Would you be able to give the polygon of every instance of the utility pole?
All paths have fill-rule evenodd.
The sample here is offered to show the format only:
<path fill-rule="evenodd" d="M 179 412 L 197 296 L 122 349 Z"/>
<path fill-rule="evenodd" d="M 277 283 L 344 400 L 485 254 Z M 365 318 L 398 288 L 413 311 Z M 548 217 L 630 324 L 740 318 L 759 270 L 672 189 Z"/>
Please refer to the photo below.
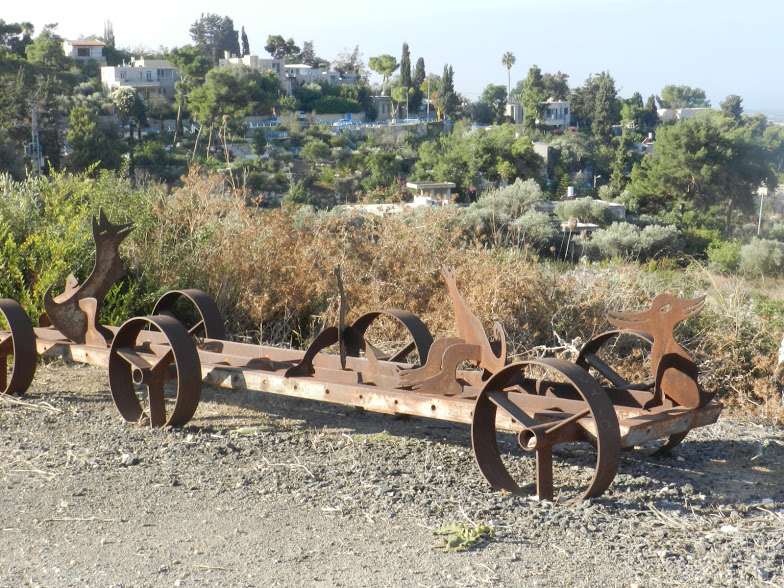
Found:
<path fill-rule="evenodd" d="M 427 119 L 429 123 L 430 105 L 430 78 L 428 75 L 427 82 L 427 98 L 426 102 L 427 106 Z"/>
<path fill-rule="evenodd" d="M 759 210 L 758 221 L 757 236 L 759 237 L 761 230 L 761 223 L 762 217 L 763 207 L 765 192 L 767 192 L 767 186 L 764 192 L 760 190 L 760 206 Z"/>
<path fill-rule="evenodd" d="M 33 165 L 33 174 L 37 176 L 40 175 L 43 167 L 43 163 L 40 143 L 38 121 L 38 111 L 36 98 L 35 97 L 31 103 L 31 136 L 30 155 Z"/>

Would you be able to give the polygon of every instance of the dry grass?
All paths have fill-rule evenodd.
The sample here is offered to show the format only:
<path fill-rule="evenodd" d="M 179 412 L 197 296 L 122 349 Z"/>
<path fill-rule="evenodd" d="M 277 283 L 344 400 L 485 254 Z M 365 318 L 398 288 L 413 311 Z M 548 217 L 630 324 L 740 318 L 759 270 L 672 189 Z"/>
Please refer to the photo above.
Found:
<path fill-rule="evenodd" d="M 508 334 L 510 353 L 518 357 L 553 352 L 567 355 L 583 341 L 607 327 L 605 316 L 609 309 L 639 309 L 658 291 L 665 289 L 685 295 L 708 293 L 706 310 L 679 329 L 679 338 L 700 361 L 704 385 L 735 406 L 773 420 L 783 420 L 780 385 L 774 377 L 776 350 L 781 332 L 773 332 L 756 307 L 749 284 L 739 279 L 716 280 L 698 265 L 682 270 L 648 271 L 635 264 L 572 266 L 540 261 L 522 249 L 467 247 L 456 227 L 459 211 L 446 210 L 382 219 L 332 214 L 305 214 L 300 210 L 258 210 L 246 207 L 242 199 L 226 193 L 220 179 L 190 175 L 181 189 L 155 203 L 155 223 L 133 236 L 128 250 L 136 275 L 159 285 L 200 287 L 215 295 L 233 331 L 278 344 L 302 345 L 324 325 L 334 323 L 338 304 L 332 268 L 341 264 L 352 317 L 375 308 L 401 307 L 419 314 L 435 334 L 452 330 L 452 312 L 439 271 L 442 266 L 452 266 L 466 299 L 489 330 L 493 321 L 501 321 Z"/>

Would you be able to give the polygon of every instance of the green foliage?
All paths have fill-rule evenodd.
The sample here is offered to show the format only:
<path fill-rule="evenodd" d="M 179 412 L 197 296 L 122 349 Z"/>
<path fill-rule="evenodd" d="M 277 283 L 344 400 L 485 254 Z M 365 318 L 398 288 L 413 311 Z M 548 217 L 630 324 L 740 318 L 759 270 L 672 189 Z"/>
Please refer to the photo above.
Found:
<path fill-rule="evenodd" d="M 476 116 L 477 112 L 476 110 L 473 118 L 477 122 L 487 124 L 503 122 L 505 115 L 505 110 L 507 99 L 507 90 L 503 85 L 489 84 L 484 90 L 481 96 L 478 104 L 487 107 L 479 109 L 480 116 Z"/>
<path fill-rule="evenodd" d="M 308 139 L 303 147 L 301 154 L 304 159 L 312 163 L 325 160 L 330 156 L 330 146 L 321 139 Z"/>
<path fill-rule="evenodd" d="M 463 230 L 470 238 L 482 241 L 495 240 L 504 240 L 508 237 L 516 237 L 530 243 L 538 245 L 550 238 L 551 234 L 544 225 L 550 224 L 547 214 L 543 216 L 531 210 L 533 206 L 544 198 L 541 188 L 533 179 L 525 180 L 517 179 L 515 183 L 504 188 L 485 191 L 477 201 L 464 210 L 460 220 Z"/>
<path fill-rule="evenodd" d="M 91 269 L 94 252 L 91 230 L 91 219 L 101 207 L 114 222 L 133 220 L 137 228 L 128 240 L 142 239 L 153 218 L 152 204 L 163 196 L 162 190 L 152 187 L 135 190 L 128 183 L 107 172 L 101 172 L 93 179 L 80 175 L 53 174 L 48 177 L 22 182 L 14 182 L 7 178 L 0 180 L 0 271 L 0 296 L 17 299 L 33 318 L 43 313 L 43 293 L 52 286 L 55 295 L 61 291 L 67 274 L 73 272 L 79 280 L 85 279 Z M 124 317 L 146 311 L 156 292 L 141 295 L 143 280 L 139 279 L 136 286 L 118 285 L 107 298 L 105 316 L 118 312 Z M 132 210 L 133 219 L 128 216 Z"/>
<path fill-rule="evenodd" d="M 393 73 L 397 70 L 400 64 L 399 64 L 394 56 L 387 54 L 383 54 L 378 56 L 372 57 L 368 60 L 368 65 L 370 69 L 382 76 L 382 92 L 386 87 L 388 82 Z"/>
<path fill-rule="evenodd" d="M 741 272 L 751 276 L 773 276 L 780 275 L 784 269 L 784 246 L 781 242 L 763 239 L 753 238 L 750 242 L 742 246 L 740 250 L 740 259 L 739 268 Z"/>
<path fill-rule="evenodd" d="M 27 60 L 32 63 L 42 65 L 55 70 L 65 70 L 69 65 L 71 60 L 64 55 L 62 45 L 62 38 L 57 35 L 50 29 L 44 29 L 26 49 Z"/>
<path fill-rule="evenodd" d="M 227 51 L 234 55 L 240 55 L 238 32 L 234 28 L 232 19 L 227 16 L 222 17 L 214 13 L 201 14 L 199 19 L 190 26 L 190 34 L 195 44 L 211 57 L 212 64 L 217 66 L 219 58 Z"/>
<path fill-rule="evenodd" d="M 633 169 L 630 183 L 624 198 L 628 207 L 637 212 L 656 214 L 666 210 L 677 211 L 679 217 L 710 228 L 723 228 L 726 235 L 731 233 L 734 212 L 753 212 L 756 191 L 760 184 L 775 185 L 776 181 L 771 151 L 766 145 L 763 138 L 751 126 L 739 125 L 720 115 L 693 118 L 660 128 L 657 134 L 656 150 Z M 681 221 L 685 225 L 690 221 Z"/>
<path fill-rule="evenodd" d="M 511 227 L 518 242 L 529 244 L 538 248 L 542 248 L 551 243 L 553 239 L 557 236 L 558 232 L 549 215 L 545 213 L 532 210 L 530 210 L 511 223 Z"/>
<path fill-rule="evenodd" d="M 706 98 L 705 91 L 699 88 L 685 85 L 667 85 L 662 89 L 659 102 L 663 108 L 684 108 L 709 107 L 710 103 Z"/>
<path fill-rule="evenodd" d="M 733 273 L 737 271 L 740 265 L 741 257 L 741 244 L 737 241 L 725 241 L 717 240 L 709 244 L 707 250 L 707 254 L 710 265 L 712 269 L 725 273 Z"/>
<path fill-rule="evenodd" d="M 674 226 L 649 225 L 640 230 L 637 226 L 623 222 L 616 222 L 606 228 L 595 230 L 590 239 L 585 245 L 586 252 L 595 259 L 628 259 L 633 258 L 642 260 L 677 253 L 679 249 L 679 232 Z"/>
<path fill-rule="evenodd" d="M 455 115 L 459 102 L 457 94 L 454 85 L 454 72 L 451 65 L 447 64 L 444 67 L 442 77 L 433 101 L 436 108 L 438 120 L 440 120 L 446 117 L 452 117 Z"/>
<path fill-rule="evenodd" d="M 502 181 L 509 182 L 517 178 L 527 179 L 540 177 L 543 166 L 542 158 L 534 152 L 532 143 L 527 136 L 518 136 L 514 126 L 510 124 L 499 125 L 473 132 L 462 124 L 456 124 L 451 134 L 439 136 L 422 144 L 419 149 L 413 175 L 416 180 L 452 181 L 456 183 L 458 191 L 465 193 L 469 188 L 479 186 L 485 183 L 497 184 Z"/>
<path fill-rule="evenodd" d="M 97 165 L 107 169 L 117 169 L 121 161 L 122 146 L 114 126 L 103 128 L 99 125 L 97 112 L 91 108 L 79 104 L 71 110 L 66 138 L 71 150 L 67 160 L 69 168 L 76 171 L 82 171 Z"/>
<path fill-rule="evenodd" d="M 485 544 L 492 540 L 495 534 L 494 528 L 490 525 L 486 524 L 469 525 L 465 523 L 454 523 L 443 526 L 433 532 L 437 536 L 441 539 L 435 547 L 448 552 L 459 552 L 468 550 L 480 545 Z"/>
<path fill-rule="evenodd" d="M 570 200 L 565 200 L 558 203 L 555 208 L 555 213 L 557 217 L 563 221 L 568 221 L 574 218 L 579 222 L 595 223 L 601 225 L 605 224 L 610 221 L 610 218 L 606 202 L 587 197 Z"/>
<path fill-rule="evenodd" d="M 258 129 L 253 136 L 253 149 L 256 155 L 260 156 L 264 154 L 266 150 L 268 142 L 267 140 L 265 131 L 262 129 Z"/>
<path fill-rule="evenodd" d="M 541 119 L 543 108 L 542 104 L 547 98 L 541 70 L 537 65 L 533 65 L 529 70 L 528 74 L 522 85 L 521 101 L 524 113 L 524 124 L 527 129 L 531 130 L 535 128 L 537 120 Z"/>
<path fill-rule="evenodd" d="M 614 80 L 607 71 L 590 76 L 581 87 L 573 90 L 570 100 L 572 113 L 581 127 L 588 127 L 595 138 L 601 142 L 608 142 L 610 135 L 611 126 L 620 122 L 621 106 L 617 96 Z"/>
<path fill-rule="evenodd" d="M 240 65 L 212 69 L 208 72 L 204 84 L 193 89 L 188 96 L 188 106 L 195 117 L 202 125 L 213 125 L 220 118 L 227 116 L 236 124 L 240 123 L 245 116 L 268 114 L 279 97 L 281 90 L 277 77 L 271 72 L 262 72 Z"/>
<path fill-rule="evenodd" d="M 739 95 L 728 95 L 720 105 L 722 113 L 727 117 L 737 121 L 741 120 L 743 113 L 742 99 Z"/>
<path fill-rule="evenodd" d="M 280 35 L 269 35 L 265 46 L 265 50 L 276 59 L 284 59 L 288 63 L 290 59 L 300 53 L 300 49 L 292 38 L 286 40 Z"/>
<path fill-rule="evenodd" d="M 413 91 L 409 99 L 409 109 L 411 113 L 418 113 L 421 108 L 424 96 L 424 92 L 422 86 L 426 78 L 425 64 L 424 60 L 421 56 L 416 63 L 412 80 L 412 87 Z"/>
<path fill-rule="evenodd" d="M 361 104 L 355 100 L 338 96 L 323 96 L 314 102 L 313 108 L 317 114 L 333 114 L 360 113 L 363 109 Z"/>

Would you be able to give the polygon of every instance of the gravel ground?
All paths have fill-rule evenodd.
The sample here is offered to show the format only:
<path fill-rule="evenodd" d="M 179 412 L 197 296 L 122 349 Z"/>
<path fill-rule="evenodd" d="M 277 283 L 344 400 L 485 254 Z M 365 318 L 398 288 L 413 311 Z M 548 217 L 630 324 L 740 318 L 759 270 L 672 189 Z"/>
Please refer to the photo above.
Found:
<path fill-rule="evenodd" d="M 639 451 L 624 453 L 619 475 L 607 496 L 575 507 L 492 493 L 474 465 L 466 427 L 414 419 L 399 419 L 338 407 L 261 395 L 207 391 L 192 425 L 180 431 L 154 431 L 125 424 L 114 411 L 103 370 L 55 363 L 41 367 L 24 406 L 0 400 L 0 586 L 262 586 L 295 585 L 354 586 L 474 586 L 483 584 L 544 586 L 761 585 L 784 586 L 784 431 L 730 418 L 693 433 L 672 456 L 652 458 Z M 433 532 L 451 523 L 491 525 L 495 535 L 462 553 L 436 549 L 439 539 Z M 555 472 L 562 481 L 586 475 L 580 458 L 567 461 Z M 522 455 L 512 467 L 531 472 L 531 459 Z"/>

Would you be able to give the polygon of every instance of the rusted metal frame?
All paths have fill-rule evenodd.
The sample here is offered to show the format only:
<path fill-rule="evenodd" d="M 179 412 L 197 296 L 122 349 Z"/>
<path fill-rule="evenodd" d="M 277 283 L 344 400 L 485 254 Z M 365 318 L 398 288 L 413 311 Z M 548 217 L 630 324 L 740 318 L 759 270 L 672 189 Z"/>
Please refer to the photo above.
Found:
<path fill-rule="evenodd" d="M 204 382 L 226 390 L 246 390 L 361 407 L 368 410 L 390 414 L 404 414 L 467 424 L 471 424 L 474 402 L 472 398 L 439 396 L 406 390 L 386 390 L 370 385 L 319 380 L 312 378 L 286 378 L 280 374 L 261 370 L 209 363 L 201 362 L 201 375 Z M 700 409 L 661 409 L 658 413 L 631 409 L 619 411 L 623 446 L 632 446 L 665 436 L 669 431 L 678 432 L 715 422 L 722 408 L 718 403 L 713 402 Z M 37 339 L 38 354 L 101 367 L 108 366 L 109 349 L 42 339 Z M 526 408 L 533 418 L 556 419 L 584 408 L 584 404 L 573 400 L 557 399 L 526 394 Z M 508 432 L 518 432 L 521 428 L 512 418 L 499 414 L 497 429 Z M 590 419 L 581 419 L 581 426 L 588 435 L 595 435 Z M 150 331 L 141 331 L 140 338 L 161 334 Z M 149 362 L 159 356 L 150 352 Z"/>

